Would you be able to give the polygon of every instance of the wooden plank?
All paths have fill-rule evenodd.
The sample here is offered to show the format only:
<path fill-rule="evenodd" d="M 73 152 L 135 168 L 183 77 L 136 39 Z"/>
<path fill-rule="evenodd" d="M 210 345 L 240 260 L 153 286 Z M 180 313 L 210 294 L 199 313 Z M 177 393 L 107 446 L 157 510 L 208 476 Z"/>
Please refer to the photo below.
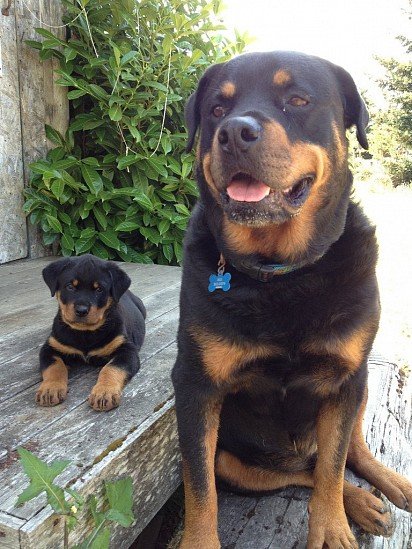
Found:
<path fill-rule="evenodd" d="M 21 128 L 19 90 L 18 58 L 16 38 L 16 30 L 15 9 L 12 3 L 9 16 L 0 15 L 1 23 L 0 34 L 2 62 L 2 74 L 0 81 L 0 184 L 0 264 L 9 261 L 27 256 L 27 245 L 26 220 L 22 210 L 23 200 L 22 192 L 24 187 L 21 136 Z"/>
<path fill-rule="evenodd" d="M 306 548 L 308 522 L 307 507 L 310 491 L 303 488 L 290 488 L 279 491 L 276 495 L 249 498 L 223 492 L 219 493 L 219 533 L 223 547 L 234 549 L 278 549 L 282 547 L 301 549 Z M 396 366 L 377 356 L 372 356 L 369 362 L 369 399 L 367 412 L 365 416 L 366 439 L 374 455 L 386 465 L 392 467 L 405 476 L 412 476 L 412 452 L 410 442 L 407 437 L 411 418 L 411 386 L 405 384 Z M 396 524 L 394 534 L 389 538 L 377 537 L 361 532 L 359 528 L 353 525 L 361 549 L 411 549 L 412 516 L 390 505 Z M 358 479 L 348 470 L 346 477 L 359 486 L 369 487 L 366 481 Z"/>
<path fill-rule="evenodd" d="M 63 4 L 54 0 L 15 0 L 17 29 L 18 63 L 20 90 L 23 153 L 24 169 L 24 179 L 27 185 L 29 178 L 29 163 L 44 157 L 52 144 L 47 141 L 44 125 L 49 124 L 64 134 L 68 123 L 68 103 L 66 89 L 55 84 L 56 76 L 53 71 L 58 68 L 58 61 L 54 58 L 41 63 L 38 52 L 26 44 L 24 40 L 42 40 L 34 29 L 43 25 L 38 20 L 43 21 L 47 24 L 57 26 L 62 24 Z M 37 257 L 49 254 L 52 252 L 42 244 L 41 235 L 38 228 L 28 224 L 29 250 L 30 257 Z M 65 38 L 65 27 L 53 31 L 62 38 Z"/>
<path fill-rule="evenodd" d="M 0 512 L 0 549 L 15 549 L 20 547 L 20 537 L 19 530 L 25 523 L 25 521 Z"/>

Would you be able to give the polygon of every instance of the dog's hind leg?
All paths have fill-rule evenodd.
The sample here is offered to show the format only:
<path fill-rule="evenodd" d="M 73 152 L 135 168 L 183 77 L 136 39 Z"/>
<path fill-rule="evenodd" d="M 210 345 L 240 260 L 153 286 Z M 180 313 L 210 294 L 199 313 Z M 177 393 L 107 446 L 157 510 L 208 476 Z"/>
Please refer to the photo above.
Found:
<path fill-rule="evenodd" d="M 380 463 L 371 453 L 365 441 L 362 431 L 362 423 L 367 401 L 367 390 L 365 390 L 365 394 L 354 425 L 348 451 L 347 460 L 348 467 L 365 479 L 382 492 L 393 504 L 402 509 L 412 512 L 412 485 L 406 478 Z"/>
<path fill-rule="evenodd" d="M 301 486 L 313 488 L 314 482 L 312 472 L 308 471 L 288 472 L 279 472 L 245 464 L 234 455 L 224 450 L 219 450 L 216 459 L 216 475 L 234 489 L 253 492 L 272 491 L 290 486 Z M 343 489 L 343 496 L 345 511 L 350 517 L 366 531 L 378 535 L 387 536 L 391 535 L 392 529 L 391 516 L 381 500 L 370 493 L 345 481 Z"/>

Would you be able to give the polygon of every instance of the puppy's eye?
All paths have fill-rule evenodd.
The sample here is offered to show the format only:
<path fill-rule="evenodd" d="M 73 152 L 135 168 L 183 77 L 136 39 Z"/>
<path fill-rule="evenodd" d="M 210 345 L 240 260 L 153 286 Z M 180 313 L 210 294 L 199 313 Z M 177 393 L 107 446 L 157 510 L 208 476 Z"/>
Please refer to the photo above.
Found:
<path fill-rule="evenodd" d="M 301 107 L 305 106 L 309 104 L 309 100 L 305 98 L 303 98 L 299 96 L 292 96 L 287 102 L 288 104 L 293 106 L 296 107 Z"/>
<path fill-rule="evenodd" d="M 95 291 L 99 293 L 103 292 L 103 288 L 101 286 L 97 286 L 95 289 Z"/>
<path fill-rule="evenodd" d="M 69 284 L 66 284 L 65 288 L 70 291 L 74 290 L 75 288 L 72 283 L 67 283 Z"/>
<path fill-rule="evenodd" d="M 226 115 L 226 109 L 223 107 L 219 105 L 218 105 L 214 107 L 212 111 L 213 115 L 217 118 L 220 118 Z"/>

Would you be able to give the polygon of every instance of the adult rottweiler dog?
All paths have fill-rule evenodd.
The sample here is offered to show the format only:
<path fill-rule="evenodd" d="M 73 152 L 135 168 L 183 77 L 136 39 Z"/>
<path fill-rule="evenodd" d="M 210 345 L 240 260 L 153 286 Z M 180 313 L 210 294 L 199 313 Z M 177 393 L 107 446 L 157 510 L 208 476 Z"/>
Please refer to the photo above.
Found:
<path fill-rule="evenodd" d="M 139 353 L 144 338 L 146 310 L 141 300 L 128 290 L 131 282 L 129 276 L 114 263 L 87 254 L 79 257 L 61 259 L 50 264 L 42 270 L 43 277 L 51 292 L 52 296 L 56 295 L 59 307 L 53 323 L 51 334 L 40 350 L 40 368 L 43 380 L 36 395 L 36 402 L 43 406 L 53 406 L 65 401 L 68 389 L 68 366 L 72 363 L 81 362 L 103 367 L 99 373 L 97 381 L 89 396 L 88 401 L 95 411 L 107 411 L 119 406 L 122 390 L 125 384 L 140 368 Z"/>
<path fill-rule="evenodd" d="M 173 372 L 185 491 L 186 514 L 182 548 L 219 548 L 215 475 L 233 488 L 243 491 L 270 491 L 290 485 L 310 486 L 308 548 L 354 548 L 358 546 L 348 524 L 346 513 L 367 531 L 379 535 L 390 535 L 392 518 L 380 499 L 344 480 L 345 464 L 369 481 L 400 508 L 412 511 L 412 485 L 405 478 L 375 461 L 362 436 L 362 421 L 367 399 L 367 360 L 378 325 L 380 309 L 375 269 L 377 254 L 375 231 L 358 205 L 351 200 L 352 176 L 348 167 L 348 145 L 344 130 L 356 125 L 358 142 L 367 149 L 366 129 L 368 114 L 351 76 L 345 70 L 323 59 L 293 52 L 251 53 L 208 68 L 188 102 L 186 110 L 190 150 L 198 128 L 197 169 L 200 198 L 192 215 L 185 243 L 177 360 Z"/>

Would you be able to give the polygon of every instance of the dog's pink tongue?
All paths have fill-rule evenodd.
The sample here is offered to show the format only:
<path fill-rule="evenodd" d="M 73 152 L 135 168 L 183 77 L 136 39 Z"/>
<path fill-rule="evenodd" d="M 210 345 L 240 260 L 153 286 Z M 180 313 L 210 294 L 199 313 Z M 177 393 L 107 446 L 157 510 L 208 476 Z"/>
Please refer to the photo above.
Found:
<path fill-rule="evenodd" d="M 227 192 L 230 198 L 237 201 L 252 202 L 258 202 L 268 195 L 270 191 L 270 187 L 260 181 L 254 180 L 238 179 L 234 179 L 227 188 Z"/>

